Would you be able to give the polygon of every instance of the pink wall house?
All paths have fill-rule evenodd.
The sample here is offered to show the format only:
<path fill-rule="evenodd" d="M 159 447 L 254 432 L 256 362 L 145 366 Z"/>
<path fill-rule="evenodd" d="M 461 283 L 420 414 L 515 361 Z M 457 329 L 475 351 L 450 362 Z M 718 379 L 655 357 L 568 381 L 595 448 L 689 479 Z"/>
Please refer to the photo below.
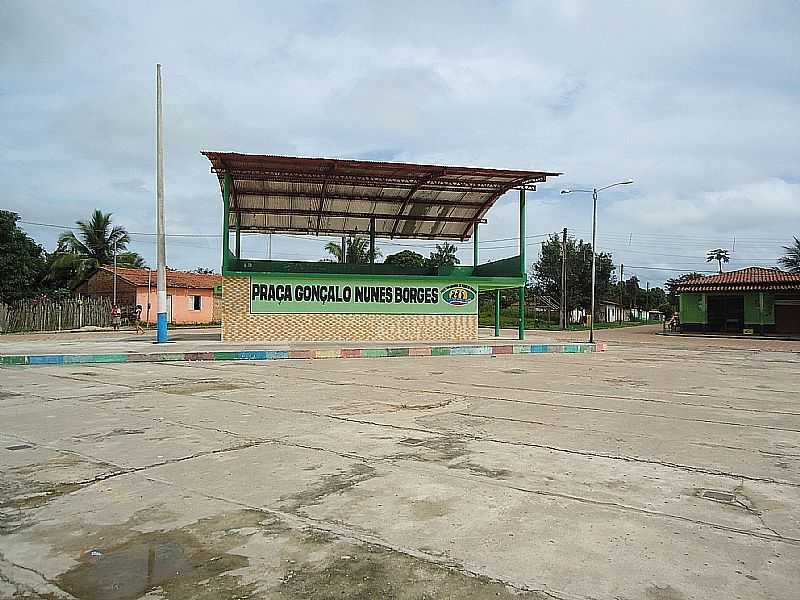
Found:
<path fill-rule="evenodd" d="M 170 323 L 183 324 L 206 324 L 214 322 L 215 310 L 215 303 L 222 299 L 214 296 L 214 289 L 221 285 L 223 278 L 219 275 L 211 275 L 169 270 L 167 274 L 168 319 Z M 156 323 L 157 313 L 156 270 L 136 269 L 118 267 L 116 272 L 117 282 L 117 302 L 121 307 L 142 306 L 142 320 L 152 323 Z M 74 290 L 76 294 L 87 296 L 112 298 L 113 292 L 114 267 L 101 267 Z M 148 301 L 150 306 L 148 313 Z"/>

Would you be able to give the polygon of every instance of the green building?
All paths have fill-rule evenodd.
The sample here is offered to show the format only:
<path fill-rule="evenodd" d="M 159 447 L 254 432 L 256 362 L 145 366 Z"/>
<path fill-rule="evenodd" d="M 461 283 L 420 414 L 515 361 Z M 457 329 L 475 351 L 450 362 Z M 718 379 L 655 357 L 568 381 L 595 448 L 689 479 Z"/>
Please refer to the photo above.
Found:
<path fill-rule="evenodd" d="M 223 287 L 222 334 L 224 340 L 286 342 L 321 341 L 476 340 L 478 333 L 478 291 L 517 288 L 520 298 L 519 336 L 524 337 L 524 286 L 527 280 L 525 250 L 525 194 L 536 189 L 534 185 L 560 173 L 533 171 L 209 152 L 204 152 L 218 180 L 223 200 Z M 241 235 L 262 234 L 264 249 L 269 234 L 335 237 L 346 247 L 346 240 L 355 236 L 369 240 L 370 263 L 276 260 L 242 255 Z M 414 268 L 375 262 L 376 239 L 473 241 L 473 265 Z M 511 189 L 518 192 L 519 251 L 515 256 L 481 263 L 478 230 L 494 203 Z"/>
<path fill-rule="evenodd" d="M 744 269 L 685 281 L 676 285 L 675 290 L 679 295 L 681 329 L 685 331 L 760 334 L 800 334 L 800 273 L 788 273 L 777 269 L 750 267 Z"/>

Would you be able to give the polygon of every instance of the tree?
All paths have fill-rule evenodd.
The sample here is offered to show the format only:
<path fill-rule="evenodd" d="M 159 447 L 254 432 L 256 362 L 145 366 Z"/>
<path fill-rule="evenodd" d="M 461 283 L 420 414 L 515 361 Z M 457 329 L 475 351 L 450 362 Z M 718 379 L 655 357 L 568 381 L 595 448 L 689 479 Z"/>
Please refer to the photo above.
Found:
<path fill-rule="evenodd" d="M 390 255 L 385 258 L 384 263 L 407 268 L 415 268 L 419 269 L 427 267 L 428 263 L 424 256 L 410 250 L 403 250 L 403 251 Z"/>
<path fill-rule="evenodd" d="M 659 311 L 663 313 L 666 321 L 670 320 L 675 312 L 675 309 L 672 304 L 668 303 L 663 303 L 657 307 Z"/>
<path fill-rule="evenodd" d="M 722 263 L 728 263 L 730 259 L 728 250 L 719 248 L 718 249 L 710 250 L 707 254 L 706 262 L 711 262 L 715 260 L 719 262 L 719 271 L 720 275 L 723 272 L 722 267 Z"/>
<path fill-rule="evenodd" d="M 117 265 L 122 267 L 133 268 L 146 268 L 147 265 L 143 257 L 134 251 L 128 251 L 117 254 Z"/>
<path fill-rule="evenodd" d="M 115 252 L 118 266 L 129 267 L 145 267 L 144 260 L 137 253 L 126 250 L 130 239 L 126 229 L 120 226 L 112 226 L 111 220 L 112 214 L 95 210 L 88 221 L 77 221 L 78 236 L 73 231 L 65 232 L 59 237 L 56 252 L 50 265 L 51 269 L 48 279 L 51 283 L 59 280 L 64 281 L 70 286 L 82 280 L 93 270 L 100 266 L 113 264 Z"/>
<path fill-rule="evenodd" d="M 668 279 L 665 283 L 665 287 L 667 288 L 667 301 L 673 306 L 678 306 L 678 296 L 675 289 L 676 285 L 685 281 L 701 278 L 705 276 L 705 274 L 697 272 L 691 272 L 675 278 Z"/>
<path fill-rule="evenodd" d="M 15 213 L 0 210 L 0 302 L 11 303 L 38 295 L 42 289 L 41 283 L 46 270 L 46 259 L 44 249 L 16 225 L 20 217 Z"/>
<path fill-rule="evenodd" d="M 659 309 L 659 307 L 667 302 L 667 296 L 664 290 L 659 287 L 653 287 L 648 290 L 642 291 L 642 298 L 639 305 L 644 308 L 648 308 L 654 310 Z"/>
<path fill-rule="evenodd" d="M 634 276 L 623 282 L 623 307 L 634 308 L 640 304 L 641 292 L 638 277 Z"/>
<path fill-rule="evenodd" d="M 591 305 L 591 269 L 592 249 L 591 245 L 575 238 L 568 238 L 566 248 L 567 284 L 567 311 L 577 308 L 589 310 Z M 534 289 L 536 293 L 547 295 L 557 302 L 561 299 L 561 240 L 557 234 L 553 234 L 543 245 L 539 259 L 533 266 Z M 596 258 L 596 304 L 610 297 L 614 267 L 611 254 L 599 253 Z"/>
<path fill-rule="evenodd" d="M 460 264 L 460 261 L 456 255 L 458 249 L 456 245 L 445 242 L 442 244 L 437 244 L 434 251 L 429 255 L 428 264 L 431 268 L 438 269 L 441 267 L 449 266 L 451 267 Z"/>
<path fill-rule="evenodd" d="M 381 256 L 381 252 L 376 249 L 374 257 L 370 257 L 370 246 L 368 238 L 358 237 L 348 237 L 346 240 L 346 250 L 345 263 L 350 264 L 368 264 L 372 262 L 371 258 L 376 259 Z M 333 262 L 342 262 L 342 244 L 335 242 L 330 242 L 325 246 L 325 250 L 335 259 Z"/>
<path fill-rule="evenodd" d="M 202 274 L 214 274 L 214 270 L 209 268 L 203 267 L 199 267 L 194 270 L 195 273 Z"/>
<path fill-rule="evenodd" d="M 788 246 L 784 246 L 785 254 L 778 259 L 779 264 L 784 267 L 789 271 L 795 273 L 800 273 L 800 240 L 798 237 L 794 237 L 794 244 Z"/>

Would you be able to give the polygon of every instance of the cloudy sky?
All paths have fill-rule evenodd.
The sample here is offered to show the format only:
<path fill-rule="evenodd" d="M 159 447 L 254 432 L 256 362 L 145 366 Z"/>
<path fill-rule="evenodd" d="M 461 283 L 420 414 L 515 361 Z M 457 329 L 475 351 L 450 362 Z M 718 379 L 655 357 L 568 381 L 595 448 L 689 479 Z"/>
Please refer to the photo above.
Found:
<path fill-rule="evenodd" d="M 732 250 L 732 267 L 773 264 L 800 227 L 800 5 L 797 1 L 613 2 L 574 1 L 398 2 L 55 2 L 3 0 L 0 5 L 0 173 L 5 188 L 0 206 L 19 213 L 29 234 L 51 250 L 60 229 L 32 224 L 69 225 L 100 207 L 134 233 L 132 247 L 154 265 L 155 193 L 155 63 L 164 64 L 167 229 L 169 265 L 175 268 L 220 267 L 221 204 L 218 186 L 200 149 L 549 170 L 564 172 L 528 198 L 529 256 L 535 256 L 543 235 L 566 227 L 577 237 L 588 238 L 591 226 L 590 196 L 558 194 L 561 187 L 593 187 L 632 177 L 636 185 L 611 189 L 600 198 L 598 248 L 614 253 L 614 263 L 654 285 L 683 271 L 713 269 L 703 260 L 707 249 L 721 247 Z M 492 210 L 482 235 L 487 259 L 515 254 L 506 240 L 517 232 L 516 200 L 510 193 Z M 273 237 L 273 257 L 321 259 L 324 240 Z M 244 244 L 249 256 L 265 256 L 265 240 L 255 235 Z M 469 242 L 460 253 L 465 262 L 472 260 Z M 405 248 L 382 243 L 384 255 Z"/>

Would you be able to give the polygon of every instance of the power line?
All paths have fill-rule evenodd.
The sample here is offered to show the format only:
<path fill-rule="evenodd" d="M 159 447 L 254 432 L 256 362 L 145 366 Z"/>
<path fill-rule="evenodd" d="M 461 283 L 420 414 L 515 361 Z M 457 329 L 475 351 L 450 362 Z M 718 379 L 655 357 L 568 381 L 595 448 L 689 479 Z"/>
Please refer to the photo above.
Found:
<path fill-rule="evenodd" d="M 714 273 L 718 273 L 718 270 L 700 270 L 693 268 L 681 268 L 661 267 L 639 266 L 631 266 L 625 265 L 626 269 L 642 269 L 649 270 L 666 271 L 685 272 Z"/>
<path fill-rule="evenodd" d="M 338 240 L 338 236 L 315 236 L 304 234 L 297 235 L 276 233 L 274 235 L 291 239 L 317 240 L 329 238 Z M 61 225 L 21 220 L 20 223 L 43 227 L 74 231 L 79 229 L 78 227 L 66 225 Z M 437 243 L 422 243 L 416 244 L 388 241 L 383 240 L 382 245 L 389 245 L 411 247 L 434 247 Z M 186 237 L 221 238 L 223 234 L 203 234 L 185 233 L 183 234 L 165 234 L 169 237 Z M 484 240 L 485 243 L 499 242 L 503 241 L 518 240 L 518 237 L 509 237 L 505 238 L 500 238 Z M 126 232 L 131 236 L 156 236 L 156 233 L 148 232 Z M 525 239 L 541 238 L 549 236 L 549 233 L 529 235 Z M 463 241 L 453 241 L 454 245 L 470 244 L 473 242 Z M 242 232 L 243 235 L 253 235 L 253 232 Z"/>
<path fill-rule="evenodd" d="M 79 229 L 78 227 L 43 223 L 20 220 L 20 223 L 31 225 L 44 227 L 70 230 L 74 231 Z M 165 234 L 169 237 L 205 237 L 209 238 L 214 237 L 220 238 L 222 234 Z M 156 236 L 156 233 L 144 232 L 127 232 L 128 235 L 149 236 Z"/>

